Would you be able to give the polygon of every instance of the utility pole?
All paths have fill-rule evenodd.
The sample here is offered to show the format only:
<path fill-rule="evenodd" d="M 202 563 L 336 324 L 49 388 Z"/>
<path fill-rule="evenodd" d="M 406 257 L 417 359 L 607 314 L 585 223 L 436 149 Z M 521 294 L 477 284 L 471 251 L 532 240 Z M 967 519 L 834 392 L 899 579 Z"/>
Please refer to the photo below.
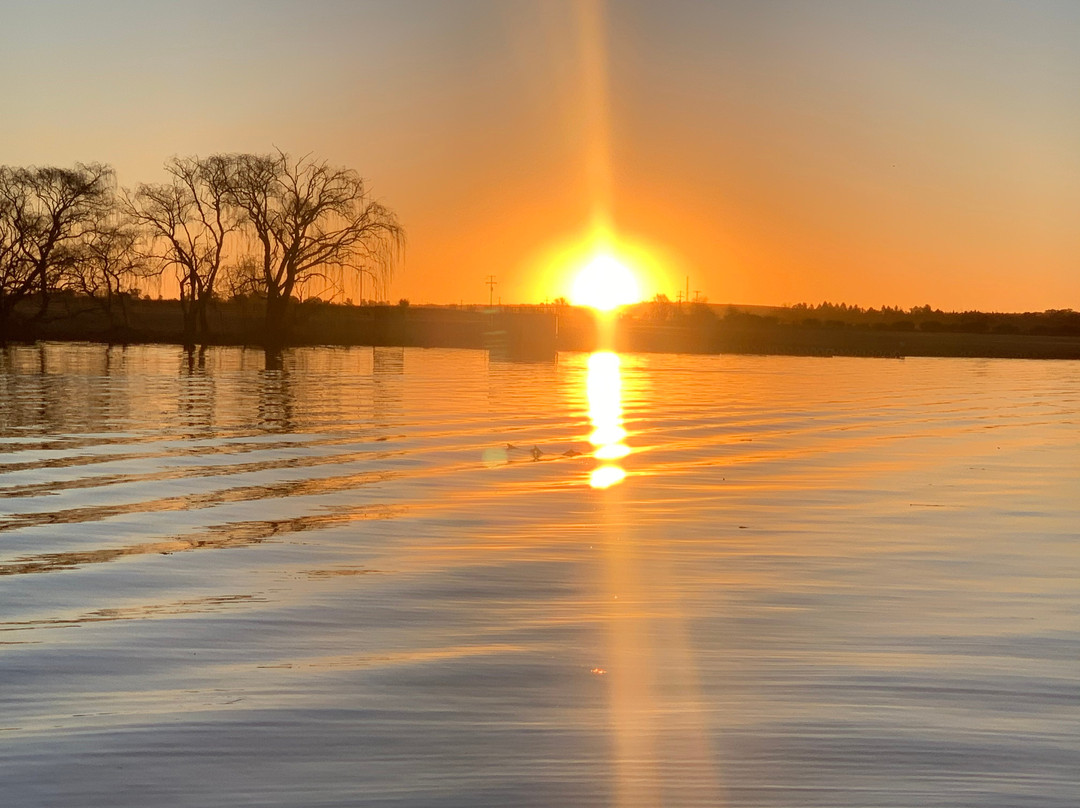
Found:
<path fill-rule="evenodd" d="M 489 307 L 494 306 L 494 289 L 497 284 L 496 275 L 488 275 L 485 282 L 489 287 Z"/>

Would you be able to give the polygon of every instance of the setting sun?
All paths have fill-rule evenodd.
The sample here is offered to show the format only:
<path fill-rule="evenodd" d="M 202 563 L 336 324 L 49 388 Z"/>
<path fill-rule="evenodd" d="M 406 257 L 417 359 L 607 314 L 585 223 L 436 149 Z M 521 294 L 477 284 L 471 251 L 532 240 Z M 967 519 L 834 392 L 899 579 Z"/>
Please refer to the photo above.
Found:
<path fill-rule="evenodd" d="M 632 270 L 611 254 L 600 254 L 591 260 L 575 277 L 570 295 L 571 302 L 575 305 L 592 307 L 604 311 L 608 311 L 623 305 L 639 302 L 642 298 L 640 285 Z"/>

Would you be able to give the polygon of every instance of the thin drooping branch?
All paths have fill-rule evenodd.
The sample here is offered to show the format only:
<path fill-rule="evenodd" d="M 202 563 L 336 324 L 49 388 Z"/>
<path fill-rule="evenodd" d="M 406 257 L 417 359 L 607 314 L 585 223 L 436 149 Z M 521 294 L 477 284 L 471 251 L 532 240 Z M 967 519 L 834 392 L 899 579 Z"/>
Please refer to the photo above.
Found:
<path fill-rule="evenodd" d="M 133 222 L 121 213 L 117 212 L 107 219 L 97 222 L 93 228 L 85 234 L 78 254 L 61 282 L 62 287 L 89 299 L 104 312 L 112 325 L 128 325 L 127 299 L 133 294 L 137 294 L 137 284 L 156 274 L 139 245 L 140 235 Z"/>
<path fill-rule="evenodd" d="M 266 336 L 269 343 L 286 339 L 292 300 L 315 280 L 328 280 L 330 270 L 367 274 L 385 282 L 390 278 L 405 235 L 394 213 L 370 197 L 363 179 L 354 171 L 305 157 L 296 160 L 281 151 L 271 155 L 232 155 L 218 158 L 228 163 L 228 200 L 243 212 L 245 226 L 250 228 L 259 247 L 263 287 L 266 298 Z"/>

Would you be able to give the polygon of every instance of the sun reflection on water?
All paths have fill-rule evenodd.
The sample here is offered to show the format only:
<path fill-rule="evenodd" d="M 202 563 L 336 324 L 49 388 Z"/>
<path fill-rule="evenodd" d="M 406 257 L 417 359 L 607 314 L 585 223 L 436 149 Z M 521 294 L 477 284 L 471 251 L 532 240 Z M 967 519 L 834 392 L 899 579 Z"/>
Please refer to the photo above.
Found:
<path fill-rule="evenodd" d="M 590 485 L 597 489 L 605 489 L 617 484 L 625 478 L 627 472 L 616 462 L 630 452 L 624 441 L 627 434 L 622 424 L 622 389 L 619 356 L 611 351 L 594 352 L 589 358 L 586 389 L 591 423 L 593 428 L 590 438 L 598 464 L 590 476 Z"/>

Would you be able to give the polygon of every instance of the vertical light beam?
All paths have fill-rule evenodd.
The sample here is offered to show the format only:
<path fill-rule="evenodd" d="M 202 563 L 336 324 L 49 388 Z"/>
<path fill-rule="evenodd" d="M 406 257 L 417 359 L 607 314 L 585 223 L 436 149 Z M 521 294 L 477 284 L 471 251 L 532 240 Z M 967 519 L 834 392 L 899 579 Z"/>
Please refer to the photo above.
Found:
<path fill-rule="evenodd" d="M 586 150 L 585 159 L 591 205 L 592 229 L 599 236 L 611 232 L 612 184 L 610 107 L 608 80 L 607 12 L 605 0 L 586 0 L 578 4 L 580 58 L 582 66 L 582 113 L 585 124 Z"/>

